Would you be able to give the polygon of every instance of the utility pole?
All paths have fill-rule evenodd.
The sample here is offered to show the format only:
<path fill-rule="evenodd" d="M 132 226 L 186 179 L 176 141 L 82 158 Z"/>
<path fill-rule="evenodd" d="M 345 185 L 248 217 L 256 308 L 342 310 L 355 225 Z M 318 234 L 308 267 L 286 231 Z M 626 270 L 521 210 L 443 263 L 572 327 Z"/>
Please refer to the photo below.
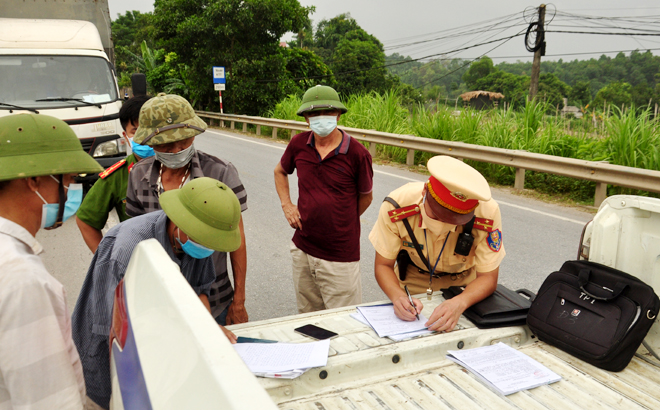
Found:
<path fill-rule="evenodd" d="M 540 73 L 541 57 L 545 55 L 545 45 L 544 30 L 546 6 L 545 4 L 540 4 L 539 9 L 538 24 L 536 30 L 536 41 L 531 76 L 529 95 L 529 99 L 532 100 L 536 97 L 538 90 Z"/>

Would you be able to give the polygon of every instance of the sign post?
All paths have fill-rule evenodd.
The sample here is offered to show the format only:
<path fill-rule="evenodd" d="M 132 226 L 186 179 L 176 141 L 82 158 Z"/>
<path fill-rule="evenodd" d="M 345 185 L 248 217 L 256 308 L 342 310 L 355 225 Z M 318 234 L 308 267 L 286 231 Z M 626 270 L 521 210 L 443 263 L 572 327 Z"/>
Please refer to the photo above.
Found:
<path fill-rule="evenodd" d="M 213 77 L 214 89 L 218 91 L 219 93 L 220 113 L 223 114 L 223 109 L 222 96 L 221 91 L 226 89 L 225 88 L 226 81 L 225 76 L 225 67 L 221 66 L 213 66 Z"/>

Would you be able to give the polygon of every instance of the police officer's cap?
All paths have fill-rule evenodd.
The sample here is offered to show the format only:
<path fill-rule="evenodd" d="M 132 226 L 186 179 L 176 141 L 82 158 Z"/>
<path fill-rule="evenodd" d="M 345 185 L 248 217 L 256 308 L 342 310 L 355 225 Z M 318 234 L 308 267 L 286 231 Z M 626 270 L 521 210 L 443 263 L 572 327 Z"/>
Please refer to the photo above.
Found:
<path fill-rule="evenodd" d="M 460 215 L 466 215 L 466 219 L 470 219 L 473 212 L 477 207 L 480 201 L 487 201 L 491 199 L 491 190 L 485 178 L 476 170 L 462 161 L 448 156 L 435 156 L 428 161 L 427 167 L 431 175 L 427 184 L 428 195 L 444 207 Z"/>

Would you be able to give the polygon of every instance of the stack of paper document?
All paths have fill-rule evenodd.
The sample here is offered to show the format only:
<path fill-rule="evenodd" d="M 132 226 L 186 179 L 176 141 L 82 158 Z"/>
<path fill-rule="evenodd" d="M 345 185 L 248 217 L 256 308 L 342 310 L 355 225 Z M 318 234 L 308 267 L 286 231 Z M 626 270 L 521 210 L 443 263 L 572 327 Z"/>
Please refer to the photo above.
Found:
<path fill-rule="evenodd" d="M 263 377 L 282 378 L 296 378 L 311 368 L 325 366 L 327 362 L 329 350 L 329 340 L 307 343 L 239 343 L 234 345 L 237 352 L 253 374 Z"/>
<path fill-rule="evenodd" d="M 506 395 L 559 381 L 561 377 L 525 354 L 501 342 L 497 344 L 471 349 L 449 351 L 446 357 L 464 367 L 475 375 L 491 389 L 501 394 Z"/>
<path fill-rule="evenodd" d="M 358 312 L 350 315 L 357 320 L 372 327 L 379 337 L 388 337 L 393 340 L 398 341 L 432 333 L 424 325 L 427 321 L 423 314 L 419 313 L 419 320 L 408 321 L 404 321 L 395 316 L 392 303 L 388 304 L 371 306 L 357 306 Z"/>

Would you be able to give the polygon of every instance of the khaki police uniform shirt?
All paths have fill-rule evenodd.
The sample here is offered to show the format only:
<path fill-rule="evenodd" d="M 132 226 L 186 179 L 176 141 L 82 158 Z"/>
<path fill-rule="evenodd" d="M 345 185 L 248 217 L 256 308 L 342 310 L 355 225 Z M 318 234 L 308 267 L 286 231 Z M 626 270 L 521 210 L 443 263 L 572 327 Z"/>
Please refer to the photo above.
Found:
<path fill-rule="evenodd" d="M 463 228 L 448 224 L 443 224 L 443 232 L 436 234 L 429 231 L 419 213 L 407 218 L 424 255 L 433 268 L 449 233 L 444 250 L 435 271 L 455 273 L 433 279 L 432 287 L 434 291 L 452 286 L 460 286 L 468 284 L 476 278 L 476 272 L 489 272 L 498 268 L 505 255 L 505 251 L 502 240 L 502 223 L 498 204 L 492 200 L 481 202 L 475 211 L 475 216 L 478 218 L 472 231 L 474 238 L 473 245 L 468 257 L 454 253 L 457 239 Z M 388 212 L 396 208 L 388 202 L 383 202 L 380 209 L 378 219 L 370 234 L 369 239 L 378 253 L 388 259 L 396 259 L 400 250 L 405 249 L 413 262 L 408 267 L 405 281 L 400 281 L 401 286 L 407 285 L 412 293 L 424 293 L 429 285 L 429 273 L 421 272 L 417 267 L 427 271 L 412 242 L 402 221 L 392 222 Z M 402 207 L 416 204 L 421 206 L 424 182 L 416 182 L 407 184 L 390 193 L 389 197 L 393 199 Z M 398 270 L 395 266 L 395 272 L 398 277 Z"/>

